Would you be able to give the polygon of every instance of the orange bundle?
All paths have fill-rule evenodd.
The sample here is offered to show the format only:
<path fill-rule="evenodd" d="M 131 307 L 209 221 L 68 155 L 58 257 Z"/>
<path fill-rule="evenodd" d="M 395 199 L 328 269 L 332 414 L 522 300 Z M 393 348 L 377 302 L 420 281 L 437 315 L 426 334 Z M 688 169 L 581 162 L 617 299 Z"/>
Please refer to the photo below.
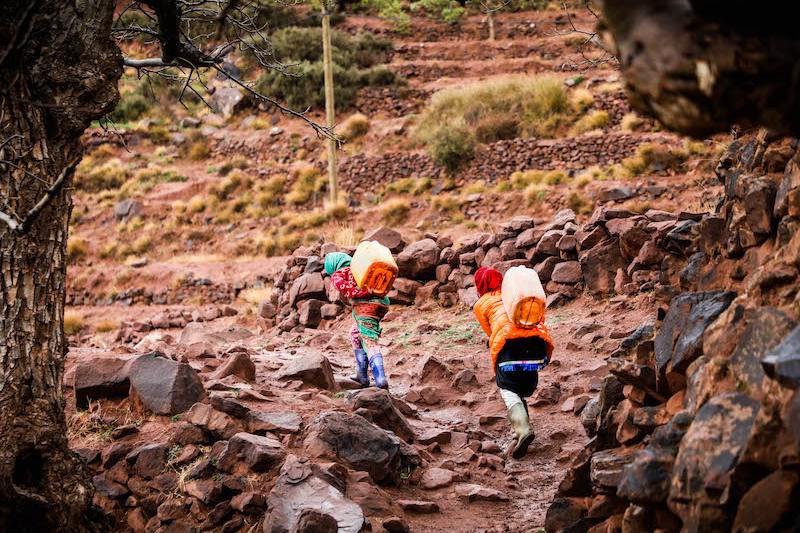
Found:
<path fill-rule="evenodd" d="M 394 281 L 398 274 L 398 267 L 389 249 L 375 241 L 362 241 L 354 253 L 351 265 L 351 271 L 359 288 L 368 290 L 376 296 L 385 296 L 391 289 Z"/>

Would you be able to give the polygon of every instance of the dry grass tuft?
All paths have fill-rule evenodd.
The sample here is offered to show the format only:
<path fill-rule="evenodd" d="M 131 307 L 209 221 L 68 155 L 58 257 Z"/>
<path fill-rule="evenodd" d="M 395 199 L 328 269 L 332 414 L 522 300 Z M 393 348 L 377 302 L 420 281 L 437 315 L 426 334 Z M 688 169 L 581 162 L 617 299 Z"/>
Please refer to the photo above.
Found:
<path fill-rule="evenodd" d="M 82 330 L 85 324 L 85 321 L 83 315 L 74 310 L 67 310 L 64 314 L 63 325 L 65 334 L 70 335 L 76 334 Z"/>
<path fill-rule="evenodd" d="M 95 326 L 95 331 L 98 333 L 104 333 L 108 332 L 113 331 L 119 328 L 119 322 L 114 319 L 105 319 L 98 322 Z"/>
<path fill-rule="evenodd" d="M 594 110 L 581 117 L 572 127 L 571 132 L 576 135 L 590 131 L 600 129 L 608 126 L 610 119 L 608 112 L 601 110 Z"/>
<path fill-rule="evenodd" d="M 265 286 L 265 287 L 245 289 L 239 293 L 239 299 L 254 305 L 258 305 L 263 301 L 270 299 L 274 291 L 272 286 Z"/>
<path fill-rule="evenodd" d="M 346 119 L 342 124 L 339 134 L 342 139 L 346 141 L 352 141 L 360 137 L 363 137 L 370 130 L 370 122 L 368 117 L 361 113 L 355 113 Z"/>
<path fill-rule="evenodd" d="M 384 223 L 391 225 L 398 225 L 403 223 L 407 220 L 410 210 L 410 206 L 407 200 L 400 198 L 394 198 L 384 202 L 380 209 L 381 218 Z"/>

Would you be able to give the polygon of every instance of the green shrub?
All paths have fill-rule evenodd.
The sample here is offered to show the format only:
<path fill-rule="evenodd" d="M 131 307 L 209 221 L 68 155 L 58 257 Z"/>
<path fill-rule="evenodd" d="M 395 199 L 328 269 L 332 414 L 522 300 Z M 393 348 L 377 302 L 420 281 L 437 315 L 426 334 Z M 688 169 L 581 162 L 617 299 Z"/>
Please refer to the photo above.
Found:
<path fill-rule="evenodd" d="M 187 156 L 190 160 L 197 161 L 207 159 L 211 153 L 207 143 L 208 142 L 200 140 L 202 141 L 197 141 L 191 144 L 187 152 Z"/>
<path fill-rule="evenodd" d="M 324 76 L 322 62 L 321 29 L 289 27 L 277 31 L 270 37 L 276 58 L 287 64 L 290 76 L 277 70 L 266 70 L 255 84 L 259 91 L 281 99 L 291 106 L 299 108 L 324 106 Z M 403 82 L 395 73 L 380 64 L 387 61 L 392 48 L 391 42 L 366 31 L 354 37 L 342 32 L 334 31 L 332 35 L 332 50 L 334 77 L 336 84 L 336 107 L 342 110 L 353 104 L 357 92 L 361 87 L 398 85 Z"/>
<path fill-rule="evenodd" d="M 574 191 L 569 194 L 567 198 L 567 206 L 571 209 L 578 214 L 589 214 L 592 210 L 592 206 L 590 202 L 583 196 L 579 193 Z"/>
<path fill-rule="evenodd" d="M 427 142 L 429 154 L 434 161 L 444 167 L 448 172 L 453 173 L 474 158 L 475 140 L 465 128 L 456 126 L 451 127 L 441 126 L 431 132 Z"/>
<path fill-rule="evenodd" d="M 143 169 L 138 170 L 133 178 L 127 181 L 121 188 L 121 194 L 124 196 L 130 196 L 137 192 L 147 192 L 153 189 L 154 186 L 160 183 L 168 183 L 183 182 L 187 181 L 187 177 L 172 170 L 164 170 L 152 167 L 148 167 Z"/>
<path fill-rule="evenodd" d="M 411 194 L 418 195 L 426 191 L 431 188 L 432 182 L 430 178 L 409 178 L 403 178 L 390 183 L 385 186 L 385 192 L 388 194 Z"/>
<path fill-rule="evenodd" d="M 484 143 L 488 143 L 500 140 L 511 139 L 516 138 L 519 134 L 519 123 L 517 119 L 508 117 L 498 116 L 491 116 L 487 117 L 483 117 L 478 123 L 475 128 L 475 137 L 478 142 Z"/>
<path fill-rule="evenodd" d="M 402 0 L 361 0 L 360 4 L 369 10 L 376 12 L 382 18 L 386 19 L 398 33 L 406 33 L 410 30 L 411 22 L 410 16 L 404 10 L 404 4 Z"/>
<path fill-rule="evenodd" d="M 152 106 L 152 101 L 141 94 L 136 93 L 132 93 L 121 97 L 115 108 L 108 116 L 111 121 L 118 124 L 133 122 L 140 119 Z"/>
<path fill-rule="evenodd" d="M 453 0 L 419 0 L 411 5 L 412 9 L 422 8 L 429 17 L 440 20 L 443 22 L 454 25 L 458 23 L 467 10 Z"/>
<path fill-rule="evenodd" d="M 233 192 L 241 188 L 248 189 L 252 181 L 250 177 L 240 171 L 236 171 L 231 173 L 223 180 L 212 187 L 212 193 L 220 200 L 227 200 L 231 196 Z"/>
<path fill-rule="evenodd" d="M 670 170 L 680 170 L 689 155 L 686 149 L 650 143 L 643 143 L 637 147 L 636 153 L 634 156 L 624 159 L 621 164 L 622 168 L 631 176 L 638 176 L 647 173 L 658 173 Z"/>
<path fill-rule="evenodd" d="M 368 68 L 378 64 L 386 62 L 393 47 L 391 41 L 377 36 L 369 32 L 362 32 L 355 36 L 334 30 L 331 35 L 332 47 L 331 53 L 334 63 L 344 68 L 356 67 L 361 68 Z M 307 28 L 289 27 L 278 30 L 270 36 L 270 40 L 276 57 L 286 63 L 288 59 L 294 62 L 307 61 L 313 63 L 322 61 L 322 37 L 320 28 Z"/>
<path fill-rule="evenodd" d="M 546 136 L 555 134 L 562 125 L 573 119 L 574 113 L 562 83 L 558 79 L 550 77 L 507 77 L 502 79 L 479 82 L 471 85 L 443 90 L 435 94 L 421 116 L 416 128 L 416 138 L 431 148 L 430 144 L 438 138 L 441 128 L 458 124 L 480 143 L 517 136 Z"/>
<path fill-rule="evenodd" d="M 631 112 L 624 115 L 621 120 L 620 126 L 623 131 L 629 132 L 633 132 L 642 131 L 646 125 L 644 120 L 636 114 Z"/>
<path fill-rule="evenodd" d="M 267 71 L 256 81 L 256 90 L 280 99 L 291 107 L 300 108 L 314 107 L 319 108 L 324 107 L 324 75 L 322 63 L 303 61 L 289 68 L 291 76 L 273 69 Z M 353 104 L 358 90 L 368 86 L 387 86 L 400 84 L 401 80 L 394 73 L 384 66 L 379 66 L 362 69 L 355 67 L 343 67 L 334 63 L 333 73 L 336 84 L 335 104 L 338 110 L 346 109 Z"/>

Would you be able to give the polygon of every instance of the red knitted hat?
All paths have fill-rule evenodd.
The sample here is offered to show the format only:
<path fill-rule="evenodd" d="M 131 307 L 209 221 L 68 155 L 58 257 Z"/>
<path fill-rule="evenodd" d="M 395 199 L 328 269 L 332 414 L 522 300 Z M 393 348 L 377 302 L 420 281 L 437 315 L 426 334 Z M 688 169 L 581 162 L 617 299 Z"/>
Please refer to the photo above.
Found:
<path fill-rule="evenodd" d="M 479 295 L 481 296 L 488 292 L 499 290 L 501 286 L 503 277 L 501 273 L 496 269 L 485 267 L 481 267 L 477 271 L 474 277 L 475 284 Z"/>

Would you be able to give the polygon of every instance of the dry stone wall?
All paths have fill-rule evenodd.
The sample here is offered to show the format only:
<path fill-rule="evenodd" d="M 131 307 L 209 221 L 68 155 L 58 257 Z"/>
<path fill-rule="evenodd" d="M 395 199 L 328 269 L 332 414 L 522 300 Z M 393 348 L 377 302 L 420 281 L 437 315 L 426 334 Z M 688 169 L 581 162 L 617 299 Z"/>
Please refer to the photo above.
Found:
<path fill-rule="evenodd" d="M 379 228 L 364 238 L 382 243 L 395 252 L 400 274 L 389 297 L 393 304 L 432 307 L 472 306 L 478 298 L 473 276 L 480 266 L 491 266 L 503 272 L 513 266 L 522 265 L 534 268 L 545 286 L 550 306 L 576 297 L 584 291 L 598 297 L 616 294 L 651 292 L 666 299 L 676 291 L 688 260 L 694 249 L 691 243 L 702 215 L 651 210 L 641 215 L 622 209 L 599 207 L 586 224 L 579 226 L 574 212 L 568 209 L 560 211 L 549 222 L 538 224 L 528 216 L 518 216 L 500 225 L 496 232 L 475 234 L 455 243 L 447 237 L 432 234 L 407 245 L 399 233 L 387 227 Z M 323 260 L 326 253 L 341 250 L 331 243 L 297 249 L 275 281 L 276 290 L 268 313 L 262 317 L 284 330 L 324 327 L 346 309 L 346 305 L 323 272 Z M 351 254 L 354 249 L 341 249 Z"/>
<path fill-rule="evenodd" d="M 690 222 L 691 231 L 676 231 L 684 238 L 666 246 L 679 245 L 688 258 L 671 290 L 682 289 L 653 319 L 624 340 L 607 361 L 609 372 L 597 396 L 575 410 L 591 439 L 564 478 L 546 517 L 546 531 L 788 531 L 800 528 L 797 504 L 800 493 L 800 344 L 798 267 L 800 263 L 800 154 L 796 139 L 780 139 L 763 132 L 733 141 L 716 170 L 725 187 L 725 195 L 717 211 Z"/>
<path fill-rule="evenodd" d="M 565 140 L 514 139 L 495 142 L 482 148 L 468 166 L 458 173 L 458 178 L 464 181 L 484 180 L 492 182 L 509 177 L 514 171 L 530 169 L 552 169 L 579 170 L 595 165 L 605 165 L 617 163 L 634 154 L 638 145 L 648 142 L 676 142 L 661 135 L 603 134 L 605 135 L 587 135 Z M 356 194 L 377 190 L 386 183 L 406 177 L 434 177 L 444 174 L 444 169 L 422 153 L 389 153 L 376 156 L 360 154 L 343 160 L 340 166 L 341 185 L 349 192 Z"/>

